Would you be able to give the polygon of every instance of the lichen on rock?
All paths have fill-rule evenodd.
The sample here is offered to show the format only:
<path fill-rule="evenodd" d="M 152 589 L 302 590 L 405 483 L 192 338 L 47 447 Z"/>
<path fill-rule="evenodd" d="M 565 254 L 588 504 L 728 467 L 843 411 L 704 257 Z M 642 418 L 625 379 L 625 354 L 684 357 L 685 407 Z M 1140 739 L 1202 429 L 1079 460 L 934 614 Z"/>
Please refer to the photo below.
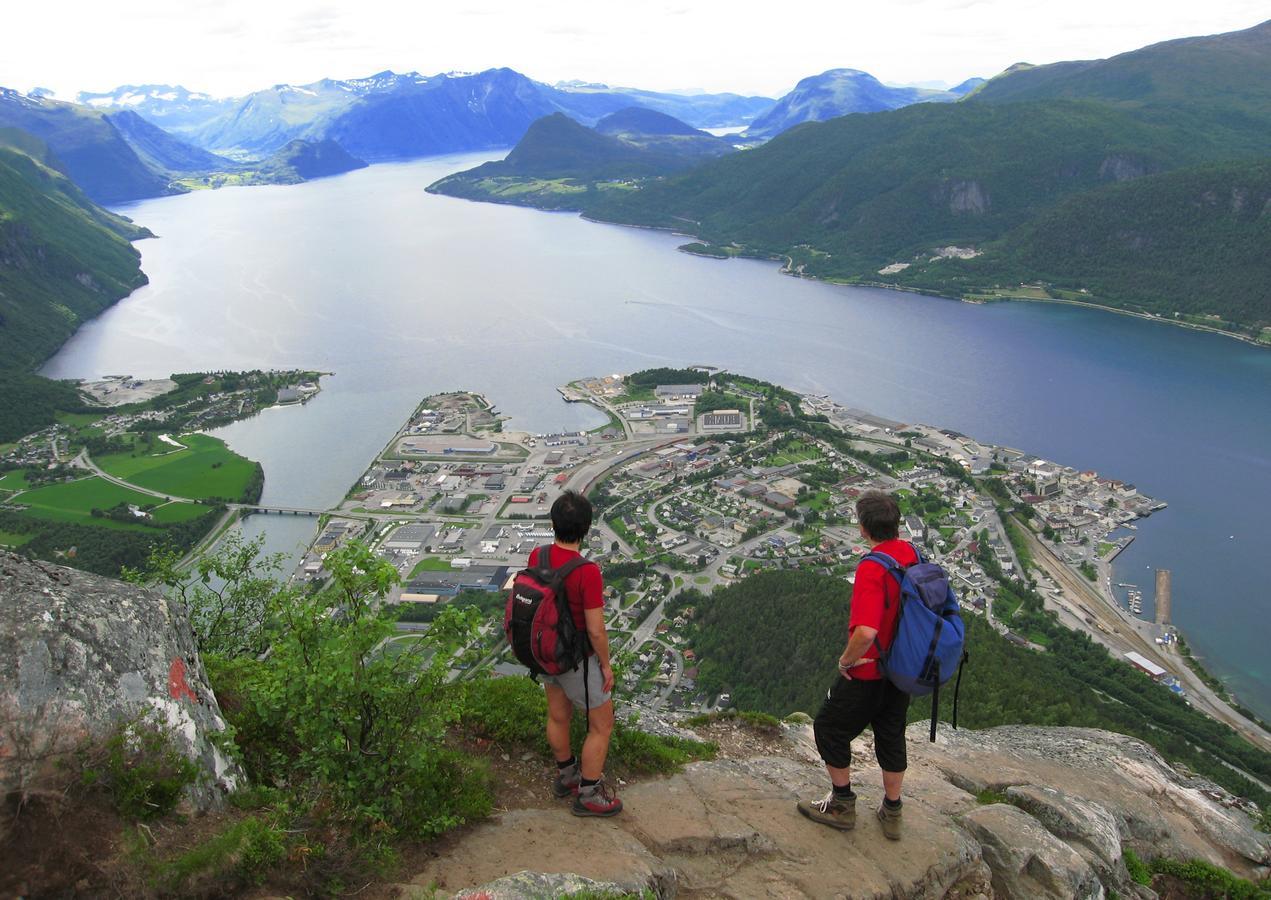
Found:
<path fill-rule="evenodd" d="M 198 811 L 216 807 L 244 778 L 241 767 L 222 753 L 211 737 L 227 728 L 205 672 L 185 610 L 175 600 L 153 590 L 0 551 L 0 758 L 0 789 L 6 794 L 28 790 L 48 773 L 53 761 L 89 741 L 102 738 L 126 722 L 146 717 L 166 728 L 176 746 L 206 774 L 186 791 L 190 806 Z"/>

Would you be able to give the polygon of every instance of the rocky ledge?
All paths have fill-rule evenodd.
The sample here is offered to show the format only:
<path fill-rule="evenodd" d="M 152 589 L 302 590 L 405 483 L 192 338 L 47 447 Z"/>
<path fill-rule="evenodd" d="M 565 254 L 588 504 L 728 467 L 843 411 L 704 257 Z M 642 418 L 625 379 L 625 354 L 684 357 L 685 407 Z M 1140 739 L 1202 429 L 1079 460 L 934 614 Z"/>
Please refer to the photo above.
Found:
<path fill-rule="evenodd" d="M 1154 897 L 1151 891 L 1131 882 L 1121 857 L 1125 848 L 1145 857 L 1201 858 L 1253 879 L 1266 877 L 1271 859 L 1271 838 L 1254 830 L 1253 820 L 1237 801 L 1212 784 L 1178 773 L 1141 741 L 1090 729 L 1009 727 L 980 731 L 942 729 L 937 744 L 926 743 L 925 725 L 912 729 L 902 841 L 885 841 L 873 814 L 882 796 L 867 737 L 857 758 L 870 760 L 856 775 L 858 826 L 844 833 L 811 823 L 796 812 L 795 799 L 822 796 L 827 786 L 806 726 L 787 727 L 788 755 L 697 762 L 674 776 L 624 789 L 625 813 L 611 820 L 576 819 L 564 808 L 511 811 L 476 827 L 400 888 L 400 896 L 451 896 L 468 900 L 557 897 L 575 891 L 653 891 L 659 898 L 1030 898 Z"/>

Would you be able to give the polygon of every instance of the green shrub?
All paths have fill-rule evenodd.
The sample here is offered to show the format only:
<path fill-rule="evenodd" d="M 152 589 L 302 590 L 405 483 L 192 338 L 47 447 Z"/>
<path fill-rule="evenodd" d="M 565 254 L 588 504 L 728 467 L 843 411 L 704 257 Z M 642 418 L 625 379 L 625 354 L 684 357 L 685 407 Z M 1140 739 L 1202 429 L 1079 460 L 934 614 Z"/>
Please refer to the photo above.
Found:
<path fill-rule="evenodd" d="M 426 839 L 489 812 L 491 798 L 484 772 L 469 759 L 444 747 L 445 736 L 461 712 L 455 692 L 445 684 L 452 653 L 471 636 L 476 613 L 449 609 L 440 614 L 426 636 L 398 654 L 379 653 L 380 643 L 396 633 L 391 614 L 380 602 L 396 579 L 396 570 L 356 543 L 328 555 L 325 566 L 333 575 L 333 589 L 312 596 L 283 590 L 274 599 L 268 624 L 270 653 L 263 661 L 247 655 L 232 659 L 208 658 L 209 672 L 228 719 L 234 727 L 244 763 L 254 781 L 282 786 L 291 796 L 308 799 L 353 822 L 357 834 L 377 836 L 365 849 L 372 854 L 395 834 Z"/>
<path fill-rule="evenodd" d="M 1139 858 L 1135 852 L 1126 848 L 1123 852 L 1123 858 L 1131 880 L 1138 884 L 1145 886 L 1150 886 L 1151 880 L 1151 872 L 1146 864 Z"/>
<path fill-rule="evenodd" d="M 1183 881 L 1196 897 L 1223 898 L 1227 900 L 1266 900 L 1271 897 L 1271 886 L 1251 882 L 1237 877 L 1227 870 L 1201 860 L 1182 861 L 1162 858 L 1153 860 L 1148 864 L 1151 874 L 1170 876 Z"/>
<path fill-rule="evenodd" d="M 129 818 L 147 821 L 162 817 L 174 809 L 186 787 L 194 783 L 199 775 L 199 768 L 173 745 L 169 731 L 150 719 L 140 719 L 122 724 L 101 746 L 82 755 L 81 781 L 87 786 L 105 789 L 119 813 Z"/>
<path fill-rule="evenodd" d="M 194 848 L 167 859 L 150 858 L 148 844 L 140 842 L 134 852 L 153 885 L 165 891 L 181 894 L 200 893 L 224 894 L 242 886 L 261 884 L 269 873 L 287 854 L 287 837 L 280 828 L 254 815 L 236 822 L 201 842 Z"/>

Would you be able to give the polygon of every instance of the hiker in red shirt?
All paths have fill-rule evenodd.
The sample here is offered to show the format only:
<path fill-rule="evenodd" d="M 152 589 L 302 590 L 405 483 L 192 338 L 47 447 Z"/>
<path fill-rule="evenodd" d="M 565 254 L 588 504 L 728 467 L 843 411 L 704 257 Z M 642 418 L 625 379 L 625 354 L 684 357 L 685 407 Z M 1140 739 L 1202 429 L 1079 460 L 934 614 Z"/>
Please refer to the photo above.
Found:
<path fill-rule="evenodd" d="M 901 824 L 901 788 L 907 764 L 905 730 L 909 697 L 883 675 L 876 662 L 880 648 L 886 651 L 894 637 L 901 594 L 896 580 L 875 560 L 863 560 L 857 568 L 849 616 L 847 644 L 838 661 L 838 673 L 814 722 L 815 741 L 831 781 L 831 790 L 821 801 L 799 801 L 798 810 L 812 820 L 848 831 L 855 826 L 855 798 L 851 785 L 851 742 L 867 727 L 872 727 L 885 796 L 877 812 L 886 838 L 899 840 Z M 874 550 L 892 557 L 902 567 L 919 562 L 911 544 L 898 540 L 900 512 L 894 496 L 873 489 L 862 495 L 855 506 L 862 536 Z"/>
<path fill-rule="evenodd" d="M 544 683 L 548 708 L 546 734 L 558 765 L 558 776 L 552 788 L 557 798 L 574 797 L 572 812 L 579 816 L 614 816 L 622 810 L 622 802 L 603 780 L 603 769 L 614 724 L 614 711 L 611 696 L 614 680 L 604 619 L 603 580 L 598 565 L 589 562 L 574 569 L 564 580 L 564 590 L 576 627 L 587 634 L 591 654 L 586 664 L 558 675 L 541 675 L 539 680 Z M 550 566 L 557 569 L 580 555 L 581 544 L 592 523 L 593 509 L 586 497 L 574 491 L 566 491 L 552 504 L 551 515 L 555 541 L 550 548 Z M 570 743 L 570 726 L 575 706 L 588 712 L 588 731 L 582 747 L 580 762 L 573 754 Z M 539 548 L 531 552 L 528 563 L 532 567 L 539 564 Z"/>

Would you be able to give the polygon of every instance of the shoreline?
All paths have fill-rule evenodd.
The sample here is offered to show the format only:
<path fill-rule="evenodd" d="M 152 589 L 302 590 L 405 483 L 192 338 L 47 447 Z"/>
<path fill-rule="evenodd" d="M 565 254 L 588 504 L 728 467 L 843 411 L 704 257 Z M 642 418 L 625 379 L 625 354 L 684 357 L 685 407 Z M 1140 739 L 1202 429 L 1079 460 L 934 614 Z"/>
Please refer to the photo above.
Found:
<path fill-rule="evenodd" d="M 1151 314 L 1088 301 L 1070 300 L 1059 298 L 1037 298 L 1008 296 L 983 300 L 977 300 L 932 290 L 874 281 L 851 281 L 815 275 L 793 269 L 793 259 L 787 254 L 766 255 L 741 253 L 720 257 L 688 251 L 678 246 L 677 251 L 692 256 L 723 261 L 738 258 L 777 262 L 784 260 L 778 271 L 783 275 L 842 286 L 879 288 L 951 300 L 976 305 L 1000 302 L 1023 302 L 1065 304 L 1134 317 L 1146 321 L 1224 336 L 1261 349 L 1271 349 L 1271 344 L 1243 334 L 1216 327 L 1181 321 Z M 665 232 L 691 238 L 696 242 L 707 243 L 697 235 L 679 231 L 670 227 L 617 222 L 594 218 L 580 211 L 580 218 L 593 223 Z"/>

